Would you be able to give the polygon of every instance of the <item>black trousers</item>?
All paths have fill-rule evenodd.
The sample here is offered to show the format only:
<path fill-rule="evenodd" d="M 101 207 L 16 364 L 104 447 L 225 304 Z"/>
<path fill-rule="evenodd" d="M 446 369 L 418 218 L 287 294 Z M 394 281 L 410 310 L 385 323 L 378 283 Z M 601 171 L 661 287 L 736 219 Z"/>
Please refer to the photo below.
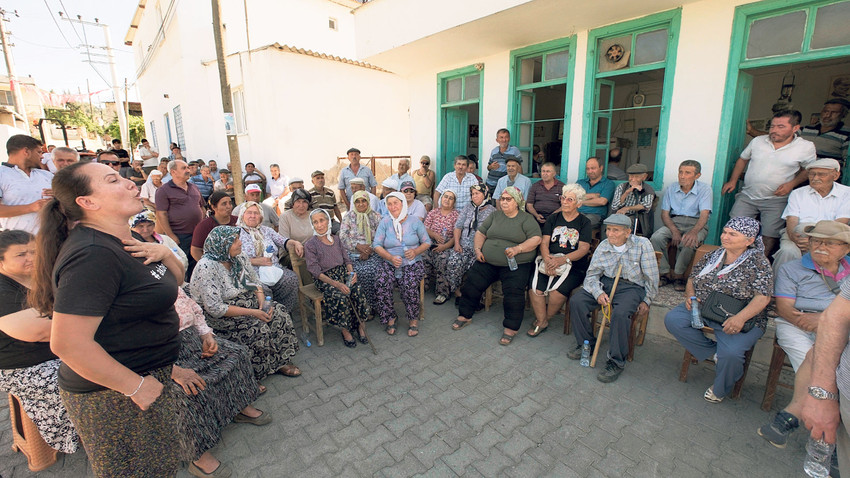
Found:
<path fill-rule="evenodd" d="M 461 297 L 459 303 L 459 315 L 466 318 L 472 318 L 484 292 L 491 284 L 499 280 L 502 281 L 504 318 L 503 323 L 504 327 L 515 331 L 519 330 L 523 319 L 525 304 L 525 291 L 534 262 L 519 264 L 517 271 L 512 271 L 506 266 L 497 266 L 487 263 L 481 263 L 476 260 L 467 273 L 466 279 L 461 288 Z"/>

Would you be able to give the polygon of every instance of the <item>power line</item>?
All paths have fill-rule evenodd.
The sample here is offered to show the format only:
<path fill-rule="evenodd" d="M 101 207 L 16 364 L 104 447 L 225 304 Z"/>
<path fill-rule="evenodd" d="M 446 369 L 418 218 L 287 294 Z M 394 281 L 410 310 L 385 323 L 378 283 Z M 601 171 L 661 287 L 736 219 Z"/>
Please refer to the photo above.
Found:
<path fill-rule="evenodd" d="M 20 37 L 19 35 L 10 35 L 17 39 L 17 41 L 21 41 L 28 44 L 38 47 L 44 48 L 64 50 L 73 50 L 76 48 L 71 47 L 67 47 L 55 46 L 45 45 L 33 42 Z"/>
<path fill-rule="evenodd" d="M 83 41 L 73 24 L 72 22 L 71 24 L 72 30 L 73 30 L 79 41 Z M 59 0 L 60 5 L 65 13 L 65 14 L 70 15 L 62 0 Z M 78 19 L 80 19 L 80 17 L 78 14 Z M 84 29 L 84 26 L 81 27 Z"/>
<path fill-rule="evenodd" d="M 47 2 L 47 0 L 43 0 L 51 18 L 56 26 L 57 30 L 60 34 L 66 43 L 70 48 L 75 49 L 68 40 L 62 31 L 58 22 L 54 16 L 52 11 Z"/>

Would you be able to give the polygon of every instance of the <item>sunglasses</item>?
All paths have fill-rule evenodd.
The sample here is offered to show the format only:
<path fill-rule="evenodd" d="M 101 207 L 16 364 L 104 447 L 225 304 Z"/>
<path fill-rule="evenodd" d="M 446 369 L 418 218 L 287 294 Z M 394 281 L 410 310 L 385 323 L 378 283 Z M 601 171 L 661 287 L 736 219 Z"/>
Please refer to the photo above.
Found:
<path fill-rule="evenodd" d="M 107 165 L 117 165 L 121 163 L 118 161 L 109 161 L 103 160 L 99 162 Z"/>
<path fill-rule="evenodd" d="M 509 196 L 505 197 L 499 197 L 500 201 L 508 201 L 513 200 L 513 198 Z"/>
<path fill-rule="evenodd" d="M 428 161 L 424 161 L 419 164 L 426 165 L 430 165 L 430 162 Z"/>

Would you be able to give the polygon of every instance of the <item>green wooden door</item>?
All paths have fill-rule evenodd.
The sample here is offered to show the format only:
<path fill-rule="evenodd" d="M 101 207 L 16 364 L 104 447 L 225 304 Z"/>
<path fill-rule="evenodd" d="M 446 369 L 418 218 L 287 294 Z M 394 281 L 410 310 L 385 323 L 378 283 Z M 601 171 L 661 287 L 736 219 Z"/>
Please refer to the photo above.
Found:
<path fill-rule="evenodd" d="M 444 143 L 443 166 L 442 171 L 447 172 L 453 171 L 454 158 L 459 155 L 466 155 L 468 146 L 468 113 L 462 109 L 456 108 L 444 108 L 445 119 Z"/>
<path fill-rule="evenodd" d="M 610 147 L 612 111 L 614 102 L 614 92 L 615 82 L 610 80 L 598 79 L 596 82 L 594 94 L 595 101 L 593 117 L 593 131 L 592 142 L 594 140 L 593 155 L 605 163 L 605 172 L 607 175 L 607 160 Z"/>
<path fill-rule="evenodd" d="M 534 123 L 536 103 L 536 97 L 535 93 L 527 91 L 520 91 L 519 96 L 520 100 L 518 106 L 518 126 L 519 132 L 516 144 L 522 155 L 524 162 L 523 172 L 528 176 L 531 176 L 531 160 L 534 137 Z"/>

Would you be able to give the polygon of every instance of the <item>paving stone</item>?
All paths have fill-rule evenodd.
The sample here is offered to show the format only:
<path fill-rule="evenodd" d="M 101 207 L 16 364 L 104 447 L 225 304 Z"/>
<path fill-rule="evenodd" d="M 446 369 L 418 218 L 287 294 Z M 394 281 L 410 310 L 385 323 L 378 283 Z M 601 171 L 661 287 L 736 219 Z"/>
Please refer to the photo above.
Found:
<path fill-rule="evenodd" d="M 527 449 L 536 446 L 534 442 L 528 439 L 525 435 L 518 431 L 513 431 L 506 441 L 499 445 L 498 449 L 502 450 L 503 453 L 518 462 L 522 454 L 524 454 Z"/>
<path fill-rule="evenodd" d="M 409 429 L 425 442 L 429 442 L 434 438 L 442 431 L 446 430 L 450 427 L 444 422 L 435 416 L 431 416 L 426 422 L 416 424 Z"/>
<path fill-rule="evenodd" d="M 498 417 L 490 411 L 486 409 L 479 409 L 479 410 L 466 417 L 466 423 L 477 433 L 481 431 L 485 426 L 492 421 Z"/>
<path fill-rule="evenodd" d="M 491 422 L 495 429 L 504 436 L 509 437 L 516 428 L 527 423 L 527 422 L 515 414 L 511 411 L 507 411 L 499 418 L 493 422 Z"/>
<path fill-rule="evenodd" d="M 370 410 L 361 402 L 356 402 L 351 406 L 346 408 L 340 407 L 335 415 L 343 425 L 349 425 L 354 420 L 362 416 L 370 413 Z"/>
<path fill-rule="evenodd" d="M 397 417 L 393 418 L 384 422 L 384 424 L 395 436 L 400 437 L 409 428 L 420 423 L 417 417 L 411 413 L 407 413 Z"/>
<path fill-rule="evenodd" d="M 489 425 L 486 425 L 474 436 L 466 441 L 474 447 L 483 455 L 488 455 L 493 448 L 500 443 L 506 441 L 506 438 Z"/>
<path fill-rule="evenodd" d="M 451 454 L 454 450 L 454 449 L 446 444 L 443 440 L 438 437 L 435 437 L 426 444 L 415 449 L 410 453 L 420 461 L 428 470 L 435 465 L 435 461 L 439 460 L 443 456 Z"/>
<path fill-rule="evenodd" d="M 459 476 L 449 467 L 441 461 L 437 461 L 434 466 L 430 468 L 425 472 L 417 476 L 417 478 L 453 478 Z M 468 470 L 464 475 L 464 477 L 471 476 Z"/>
<path fill-rule="evenodd" d="M 355 466 L 360 476 L 374 476 L 378 471 L 395 463 L 395 461 L 384 448 L 378 446 L 374 453 L 362 460 L 355 463 Z"/>
<path fill-rule="evenodd" d="M 299 454 L 306 465 L 311 466 L 316 459 L 322 455 L 338 451 L 339 447 L 334 442 L 330 435 L 324 435 L 323 437 L 308 445 L 298 449 Z"/>
<path fill-rule="evenodd" d="M 388 467 L 381 470 L 383 475 L 388 478 L 402 478 L 411 477 L 426 471 L 426 467 L 409 453 L 404 456 L 402 460 Z"/>
<path fill-rule="evenodd" d="M 476 460 L 473 465 L 480 473 L 486 477 L 502 476 L 503 470 L 514 464 L 513 460 L 507 456 L 498 452 L 490 454 L 487 458 Z"/>
<path fill-rule="evenodd" d="M 504 472 L 507 476 L 521 478 L 543 476 L 547 467 L 543 465 L 533 458 L 527 455 L 524 455 L 518 464 L 512 467 L 508 467 Z"/>
<path fill-rule="evenodd" d="M 469 444 L 464 443 L 453 453 L 442 458 L 443 462 L 451 468 L 457 475 L 463 474 L 466 468 L 474 462 L 481 459 L 483 456 Z M 488 475 L 479 469 L 485 476 L 495 476 L 493 475 Z"/>
<path fill-rule="evenodd" d="M 370 454 L 374 453 L 376 449 L 382 447 L 383 444 L 395 439 L 395 437 L 391 432 L 381 425 L 379 426 L 373 431 L 357 440 L 357 444 L 367 453 Z"/>

